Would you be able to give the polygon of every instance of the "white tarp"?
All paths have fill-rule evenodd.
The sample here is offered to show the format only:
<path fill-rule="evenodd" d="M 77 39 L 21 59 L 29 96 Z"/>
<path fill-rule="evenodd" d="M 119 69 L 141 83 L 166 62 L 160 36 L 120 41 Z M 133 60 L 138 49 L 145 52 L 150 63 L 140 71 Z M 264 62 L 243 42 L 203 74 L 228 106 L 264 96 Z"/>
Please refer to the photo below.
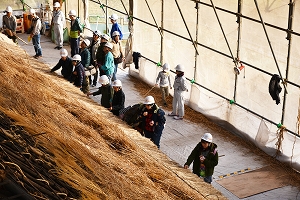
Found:
<path fill-rule="evenodd" d="M 237 56 L 238 30 L 237 18 L 234 14 L 217 9 L 217 13 L 229 45 L 229 50 L 214 11 L 209 0 L 201 1 L 205 4 L 198 4 L 199 10 L 198 38 L 196 38 L 197 20 L 195 1 L 177 0 L 182 14 L 191 36 L 188 32 L 175 1 L 164 1 L 163 24 L 164 31 L 163 44 L 158 29 L 145 1 L 134 0 L 134 16 L 141 20 L 134 20 L 134 38 L 133 51 L 138 52 L 155 63 L 143 58 L 140 59 L 140 68 L 138 72 L 139 76 L 148 83 L 154 84 L 157 73 L 162 69 L 155 64 L 160 61 L 162 51 L 163 62 L 169 62 L 172 71 L 177 64 L 182 64 L 186 67 L 185 75 L 188 79 L 193 79 L 207 90 L 195 84 L 190 84 L 189 93 L 186 94 L 186 103 L 196 110 L 219 121 L 227 122 L 235 127 L 243 137 L 246 137 L 272 156 L 276 150 L 276 132 L 278 128 L 274 123 L 279 124 L 283 115 L 284 121 L 283 125 L 294 133 L 298 133 L 297 127 L 299 107 L 299 88 L 291 84 L 287 84 L 288 93 L 285 100 L 285 111 L 283 108 L 284 88 L 280 94 L 281 102 L 278 106 L 269 94 L 268 87 L 272 74 L 279 74 L 277 67 L 275 62 L 262 25 L 256 21 L 242 18 L 239 51 L 239 59 L 247 64 L 235 81 L 235 75 L 233 69 L 235 65 L 231 56 L 230 49 L 235 60 Z M 288 22 L 289 6 L 289 1 L 275 1 L 271 3 L 266 0 L 260 0 L 258 6 L 265 23 L 283 29 L 281 30 L 266 25 L 266 29 L 282 76 L 285 79 L 287 71 L 288 42 L 286 31 Z M 295 169 L 300 170 L 300 139 L 284 130 L 284 139 L 282 143 L 282 154 L 278 159 L 292 164 Z M 300 84 L 300 55 L 299 51 L 300 37 L 296 35 L 292 35 L 288 80 L 298 85 Z M 243 1 L 242 14 L 256 20 L 260 20 L 254 1 Z M 215 7 L 225 9 L 233 13 L 237 12 L 238 0 L 213 0 Z M 154 17 L 160 28 L 161 20 L 162 0 L 147 0 Z M 293 30 L 299 33 L 300 13 L 300 2 L 295 2 Z M 197 47 L 199 53 L 195 66 L 195 49 L 191 41 L 187 41 L 191 38 L 200 43 Z M 237 105 L 231 103 L 225 99 L 232 100 L 235 96 Z M 136 70 L 132 66 L 131 70 L 136 74 Z M 247 109 L 255 113 L 250 113 Z M 258 116 L 266 118 L 265 120 Z"/>

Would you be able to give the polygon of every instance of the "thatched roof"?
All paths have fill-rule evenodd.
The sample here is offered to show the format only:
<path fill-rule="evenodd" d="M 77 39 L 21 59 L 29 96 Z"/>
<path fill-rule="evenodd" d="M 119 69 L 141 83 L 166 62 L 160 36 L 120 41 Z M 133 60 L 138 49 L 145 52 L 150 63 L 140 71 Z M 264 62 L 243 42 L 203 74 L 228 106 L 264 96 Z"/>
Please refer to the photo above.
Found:
<path fill-rule="evenodd" d="M 66 195 L 66 199 L 76 198 L 83 199 L 202 199 L 225 199 L 218 191 L 191 173 L 170 160 L 162 153 L 147 139 L 143 137 L 109 112 L 88 98 L 70 83 L 48 72 L 50 67 L 31 57 L 23 50 L 15 45 L 0 33 L 0 45 L 2 46 L 0 64 L 0 117 L 7 123 L 0 123 L 0 146 L 3 155 L 11 153 L 15 156 L 3 156 L 0 162 L 4 174 L 2 181 L 9 178 L 37 199 L 59 199 Z M 15 148 L 3 147 L 6 143 L 17 147 Z"/>

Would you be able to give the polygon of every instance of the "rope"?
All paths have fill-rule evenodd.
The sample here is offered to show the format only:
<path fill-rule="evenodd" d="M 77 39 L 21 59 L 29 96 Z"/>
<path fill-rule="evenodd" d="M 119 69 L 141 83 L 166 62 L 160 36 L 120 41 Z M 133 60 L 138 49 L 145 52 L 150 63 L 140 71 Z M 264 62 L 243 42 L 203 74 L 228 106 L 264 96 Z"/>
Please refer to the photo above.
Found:
<path fill-rule="evenodd" d="M 283 138 L 284 140 L 283 134 L 286 128 L 285 126 L 280 126 L 276 133 L 277 135 L 277 142 L 275 144 L 277 148 L 276 152 L 275 157 L 279 156 L 280 152 L 281 153 L 282 148 L 282 144 Z"/>
<path fill-rule="evenodd" d="M 145 96 L 156 87 L 154 86 L 143 95 Z"/>

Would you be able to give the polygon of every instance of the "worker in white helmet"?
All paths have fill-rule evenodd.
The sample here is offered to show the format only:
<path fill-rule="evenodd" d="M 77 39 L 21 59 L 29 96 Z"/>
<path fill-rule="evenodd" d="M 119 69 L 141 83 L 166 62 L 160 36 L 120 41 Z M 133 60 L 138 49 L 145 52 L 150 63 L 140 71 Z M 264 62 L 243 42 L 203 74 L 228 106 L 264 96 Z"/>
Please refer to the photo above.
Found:
<path fill-rule="evenodd" d="M 79 54 L 75 54 L 72 58 L 72 63 L 74 67 L 73 76 L 74 85 L 79 88 L 80 88 L 80 90 L 87 94 L 87 93 L 90 92 L 85 89 L 86 85 L 84 81 L 85 81 L 86 78 L 84 68 L 82 64 L 81 63 L 81 56 Z"/>
<path fill-rule="evenodd" d="M 56 49 L 60 50 L 63 46 L 63 27 L 65 22 L 65 18 L 64 14 L 60 9 L 61 6 L 59 2 L 55 2 L 53 5 L 53 11 L 52 22 L 54 34 L 54 38 L 56 46 L 54 49 Z"/>
<path fill-rule="evenodd" d="M 155 104 L 155 101 L 153 96 L 147 96 L 144 101 L 144 107 L 141 111 L 140 121 L 142 130 L 145 137 L 150 139 L 159 149 L 160 147 L 160 140 L 165 124 L 166 121 L 165 116 L 165 112 L 161 109 L 160 109 L 158 105 Z"/>
<path fill-rule="evenodd" d="M 125 99 L 125 95 L 122 89 L 122 82 L 120 80 L 117 80 L 113 81 L 112 85 L 114 92 L 113 97 L 111 103 L 111 107 L 109 109 L 114 115 L 119 116 L 119 111 L 122 109 L 124 109 Z"/>
<path fill-rule="evenodd" d="M 80 22 L 79 18 L 78 18 L 75 10 L 70 10 L 68 15 L 71 20 L 70 35 L 71 54 L 71 56 L 73 56 L 76 54 L 79 54 L 79 48 L 80 38 L 79 40 L 80 35 L 83 31 L 82 24 L 81 26 Z"/>
<path fill-rule="evenodd" d="M 30 14 L 32 18 L 31 20 L 30 37 L 31 39 L 32 37 L 32 42 L 34 47 L 35 53 L 35 55 L 33 57 L 37 59 L 41 57 L 42 57 L 42 50 L 41 46 L 40 41 L 41 34 L 40 33 L 42 26 L 40 18 L 36 15 L 36 13 L 34 9 L 30 9 Z"/>
<path fill-rule="evenodd" d="M 71 81 L 73 69 L 72 60 L 68 55 L 68 51 L 64 48 L 60 50 L 60 55 L 61 57 L 58 62 L 51 70 L 51 72 L 55 72 L 55 71 L 60 69 L 61 67 L 61 73 L 64 78 L 69 81 Z"/>
<path fill-rule="evenodd" d="M 86 71 L 90 69 L 90 55 L 89 48 L 88 48 L 90 44 L 90 40 L 88 39 L 84 39 L 81 43 L 81 49 L 80 53 L 81 59 L 81 63 Z M 83 87 L 84 93 L 88 93 L 90 89 L 90 84 L 89 79 L 90 73 L 89 76 L 85 76 Z M 91 67 L 93 67 L 92 65 Z"/>
<path fill-rule="evenodd" d="M 105 59 L 103 64 L 100 68 L 105 74 L 108 77 L 111 83 L 111 79 L 114 71 L 114 61 L 113 56 L 111 52 L 112 48 L 113 48 L 113 44 L 109 42 L 107 42 L 104 46 L 103 50 L 105 54 Z"/>
<path fill-rule="evenodd" d="M 171 90 L 172 89 L 170 77 L 170 71 L 169 73 L 170 68 L 168 63 L 165 63 L 162 67 L 163 70 L 159 72 L 157 78 L 156 77 L 156 82 L 155 86 L 159 86 L 162 94 L 162 99 L 164 106 L 167 106 L 166 97 L 170 96 L 169 95 L 169 86 Z"/>
<path fill-rule="evenodd" d="M 210 183 L 212 182 L 212 176 L 214 171 L 214 167 L 218 164 L 218 156 L 217 145 L 211 141 L 214 139 L 210 133 L 205 133 L 201 138 L 201 142 L 198 143 L 189 156 L 185 164 L 184 163 L 184 167 L 186 170 L 193 161 L 193 173 L 203 178 L 205 182 Z"/>
<path fill-rule="evenodd" d="M 106 108 L 111 108 L 111 104 L 114 92 L 112 87 L 107 76 L 106 75 L 102 75 L 99 79 L 99 82 L 101 85 L 98 90 L 99 91 L 93 92 L 91 93 L 90 91 L 87 95 L 87 96 L 92 95 L 94 96 L 102 94 L 101 95 L 101 105 Z"/>
<path fill-rule="evenodd" d="M 120 26 L 117 22 L 118 18 L 118 15 L 117 14 L 113 14 L 108 18 L 110 18 L 112 25 L 112 27 L 110 32 L 111 38 L 113 38 L 113 34 L 116 30 L 117 31 L 120 33 L 120 40 L 122 40 L 123 36 L 123 34 Z"/>
<path fill-rule="evenodd" d="M 96 62 L 99 69 L 100 75 L 100 76 L 105 75 L 105 73 L 102 69 L 101 71 L 101 67 L 105 62 L 105 58 L 106 54 L 104 50 L 106 43 L 109 42 L 110 39 L 109 35 L 105 34 L 103 34 L 102 36 L 101 34 L 100 44 L 97 50 L 96 57 Z"/>
<path fill-rule="evenodd" d="M 5 9 L 6 15 L 3 15 L 2 22 L 4 32 L 3 33 L 8 36 L 7 37 L 11 39 L 16 43 L 17 43 L 16 30 L 17 25 L 16 21 L 16 17 L 12 15 L 12 8 L 9 6 L 7 6 L 6 11 Z"/>
<path fill-rule="evenodd" d="M 89 77 L 89 81 L 92 87 L 95 87 L 97 85 L 97 81 L 99 72 L 97 63 L 96 59 L 97 51 L 101 43 L 100 39 L 101 35 L 101 32 L 98 30 L 97 30 L 93 32 L 93 38 L 90 45 L 89 49 L 91 56 L 91 65 L 95 66 L 96 72 L 94 75 L 90 76 Z M 92 79 L 93 76 L 93 81 Z"/>
<path fill-rule="evenodd" d="M 113 47 L 111 52 L 112 52 L 114 59 L 114 66 L 115 64 L 112 80 L 116 80 L 116 76 L 117 72 L 118 64 L 123 62 L 124 58 L 124 54 L 122 48 L 120 40 L 120 33 L 118 31 L 114 31 L 112 35 L 113 35 L 112 41 Z"/>
<path fill-rule="evenodd" d="M 184 116 L 184 92 L 188 91 L 186 82 L 186 78 L 184 76 L 184 66 L 180 64 L 179 64 L 175 67 L 176 73 L 176 74 L 173 86 L 174 90 L 173 102 L 172 103 L 173 108 L 172 113 L 171 113 L 167 115 L 172 116 L 177 120 L 182 120 Z"/>

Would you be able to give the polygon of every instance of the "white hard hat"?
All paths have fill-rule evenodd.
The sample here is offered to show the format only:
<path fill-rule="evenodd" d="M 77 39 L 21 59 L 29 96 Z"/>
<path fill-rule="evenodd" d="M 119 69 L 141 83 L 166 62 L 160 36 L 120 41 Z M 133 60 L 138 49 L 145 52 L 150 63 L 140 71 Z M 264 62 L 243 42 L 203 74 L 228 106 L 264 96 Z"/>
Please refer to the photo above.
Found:
<path fill-rule="evenodd" d="M 109 42 L 108 42 L 103 46 L 105 46 L 111 49 L 113 48 L 113 44 Z"/>
<path fill-rule="evenodd" d="M 178 64 L 175 68 L 176 71 L 180 71 L 183 72 L 184 70 L 184 66 L 180 64 Z"/>
<path fill-rule="evenodd" d="M 53 6 L 55 8 L 59 8 L 60 7 L 60 3 L 59 2 L 55 2 Z"/>
<path fill-rule="evenodd" d="M 119 19 L 118 18 L 117 14 L 112 14 L 109 18 L 115 21 L 115 20 Z"/>
<path fill-rule="evenodd" d="M 112 34 L 113 37 L 119 35 L 120 35 L 119 31 L 114 31 Z"/>
<path fill-rule="evenodd" d="M 81 56 L 79 54 L 75 54 L 72 59 L 75 61 L 81 61 Z"/>
<path fill-rule="evenodd" d="M 122 87 L 122 84 L 120 80 L 115 80 L 112 85 L 113 86 L 118 87 Z"/>
<path fill-rule="evenodd" d="M 91 45 L 90 44 L 90 40 L 89 39 L 85 39 L 81 42 L 84 42 L 86 45 L 87 46 Z"/>
<path fill-rule="evenodd" d="M 63 49 L 60 50 L 60 56 L 63 57 L 67 57 L 68 55 L 68 51 L 67 50 L 63 48 Z"/>
<path fill-rule="evenodd" d="M 167 63 L 166 63 L 162 66 L 163 70 L 168 71 L 170 70 L 169 64 Z"/>
<path fill-rule="evenodd" d="M 12 12 L 12 8 L 13 7 L 7 6 L 5 11 L 8 12 Z"/>
<path fill-rule="evenodd" d="M 106 75 L 102 75 L 101 77 L 100 75 L 99 82 L 100 83 L 103 85 L 105 85 L 109 83 L 109 80 L 107 76 Z"/>
<path fill-rule="evenodd" d="M 76 11 L 74 10 L 70 10 L 68 15 L 71 16 L 76 16 Z"/>
<path fill-rule="evenodd" d="M 109 41 L 110 37 L 108 36 L 110 35 L 104 34 L 100 37 L 103 38 L 108 41 Z"/>
<path fill-rule="evenodd" d="M 98 30 L 97 30 L 93 32 L 93 34 L 99 36 L 100 37 L 101 36 L 101 32 Z"/>
<path fill-rule="evenodd" d="M 30 9 L 30 11 L 29 11 L 31 15 L 34 14 L 35 14 L 35 10 L 34 9 Z"/>
<path fill-rule="evenodd" d="M 154 104 L 155 102 L 154 98 L 152 97 L 154 96 L 147 96 L 145 99 L 145 100 L 143 104 L 149 105 L 150 104 Z"/>
<path fill-rule="evenodd" d="M 201 140 L 204 140 L 210 143 L 211 143 L 213 138 L 211 134 L 210 133 L 206 133 L 202 136 Z"/>

